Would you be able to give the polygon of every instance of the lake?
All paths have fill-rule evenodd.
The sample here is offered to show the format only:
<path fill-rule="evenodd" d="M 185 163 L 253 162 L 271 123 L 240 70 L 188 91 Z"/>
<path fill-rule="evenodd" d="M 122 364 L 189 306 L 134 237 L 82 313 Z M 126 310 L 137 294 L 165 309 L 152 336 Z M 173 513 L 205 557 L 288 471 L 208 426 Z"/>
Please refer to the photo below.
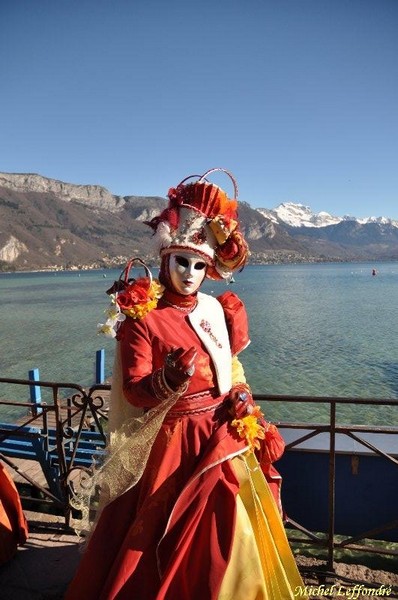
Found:
<path fill-rule="evenodd" d="M 398 398 L 398 263 L 347 263 L 249 266 L 235 276 L 235 282 L 229 286 L 246 304 L 250 323 L 251 343 L 241 356 L 248 381 L 256 393 L 381 398 Z M 1 377 L 27 378 L 29 369 L 39 367 L 41 379 L 90 385 L 94 382 L 95 350 L 106 348 L 106 375 L 111 375 L 114 341 L 96 333 L 97 323 L 103 321 L 108 300 L 105 291 L 119 275 L 118 270 L 0 274 L 0 306 L 2 311 L 0 334 Z M 325 406 L 305 404 L 294 406 L 271 404 L 266 412 L 269 418 L 287 420 L 325 420 L 327 412 Z M 344 420 L 359 423 L 397 424 L 396 408 L 355 406 L 345 409 Z M 202 291 L 217 295 L 228 289 L 225 283 L 206 281 Z M 5 388 L 0 386 L 0 398 L 7 395 Z M 371 276 L 375 267 L 377 275 Z"/>

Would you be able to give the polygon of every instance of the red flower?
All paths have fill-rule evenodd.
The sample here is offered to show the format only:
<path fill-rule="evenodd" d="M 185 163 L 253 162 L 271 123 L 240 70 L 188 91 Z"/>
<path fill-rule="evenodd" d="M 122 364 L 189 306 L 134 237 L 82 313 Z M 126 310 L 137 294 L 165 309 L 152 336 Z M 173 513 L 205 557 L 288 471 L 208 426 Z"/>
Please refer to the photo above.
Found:
<path fill-rule="evenodd" d="M 239 251 L 239 247 L 231 236 L 225 243 L 220 246 L 217 253 L 219 257 L 223 262 L 227 261 L 234 260 Z"/>
<path fill-rule="evenodd" d="M 121 309 L 129 309 L 138 304 L 146 303 L 151 299 L 149 295 L 150 287 L 150 282 L 149 278 L 143 277 L 136 280 L 126 287 L 126 289 L 118 294 L 117 299 L 117 303 Z"/>

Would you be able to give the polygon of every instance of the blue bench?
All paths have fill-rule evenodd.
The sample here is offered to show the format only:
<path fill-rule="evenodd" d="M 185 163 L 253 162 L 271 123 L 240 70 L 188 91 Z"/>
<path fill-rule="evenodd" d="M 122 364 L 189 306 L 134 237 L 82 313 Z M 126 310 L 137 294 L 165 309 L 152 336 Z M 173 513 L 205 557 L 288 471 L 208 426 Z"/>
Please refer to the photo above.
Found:
<path fill-rule="evenodd" d="M 0 451 L 5 457 L 37 461 L 41 466 L 51 493 L 62 501 L 62 494 L 60 484 L 61 464 L 57 446 L 56 430 L 52 427 L 46 432 L 37 427 L 27 426 L 19 427 L 15 425 L 6 423 L 0 423 Z M 88 430 L 81 430 L 79 441 L 77 442 L 77 432 L 72 430 L 70 438 L 63 438 L 62 442 L 67 468 L 74 467 L 90 467 L 94 460 L 99 460 L 103 457 L 105 449 L 105 441 L 99 432 Z"/>

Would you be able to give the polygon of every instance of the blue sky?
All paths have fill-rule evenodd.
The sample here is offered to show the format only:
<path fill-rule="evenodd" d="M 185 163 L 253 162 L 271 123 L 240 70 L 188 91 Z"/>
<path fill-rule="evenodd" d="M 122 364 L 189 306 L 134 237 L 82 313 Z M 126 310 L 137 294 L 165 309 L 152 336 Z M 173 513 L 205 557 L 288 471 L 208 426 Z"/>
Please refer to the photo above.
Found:
<path fill-rule="evenodd" d="M 309 205 L 316 212 L 323 210 L 338 215 L 398 217 L 398 0 L 0 0 L 0 172 L 33 172 L 72 183 L 99 184 L 120 195 L 166 195 L 168 189 L 187 175 L 220 165 L 232 171 L 237 179 L 241 198 L 255 207 L 273 208 L 285 200 Z"/>

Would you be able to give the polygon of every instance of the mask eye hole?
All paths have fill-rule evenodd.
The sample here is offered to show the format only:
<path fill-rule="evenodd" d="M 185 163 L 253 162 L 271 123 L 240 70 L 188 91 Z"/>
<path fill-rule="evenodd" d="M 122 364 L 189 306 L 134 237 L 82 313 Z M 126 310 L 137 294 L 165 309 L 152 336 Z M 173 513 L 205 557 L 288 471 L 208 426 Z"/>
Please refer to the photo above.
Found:
<path fill-rule="evenodd" d="M 194 269 L 198 270 L 202 270 L 206 267 L 206 263 L 204 262 L 198 262 L 194 265 Z"/>
<path fill-rule="evenodd" d="M 189 261 L 185 258 L 181 256 L 176 256 L 175 259 L 176 263 L 181 266 L 185 268 L 189 266 Z"/>

